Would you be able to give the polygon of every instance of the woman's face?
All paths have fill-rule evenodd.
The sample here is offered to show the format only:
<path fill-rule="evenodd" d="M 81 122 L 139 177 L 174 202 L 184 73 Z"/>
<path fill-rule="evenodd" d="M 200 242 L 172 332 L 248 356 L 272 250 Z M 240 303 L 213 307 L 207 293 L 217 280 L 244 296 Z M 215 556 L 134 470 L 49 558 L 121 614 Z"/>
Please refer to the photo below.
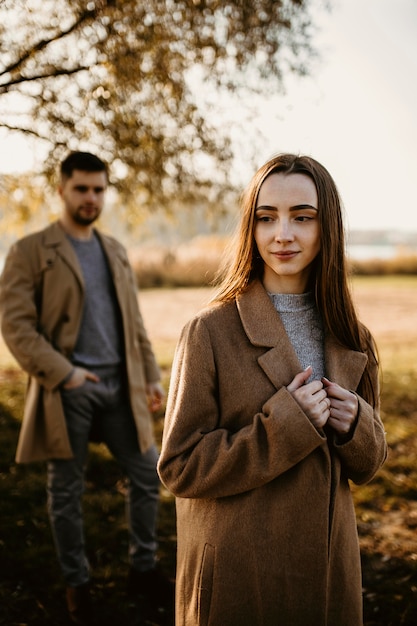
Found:
<path fill-rule="evenodd" d="M 315 184 L 307 175 L 274 173 L 267 177 L 261 186 L 255 211 L 255 225 L 254 236 L 259 253 L 264 263 L 263 283 L 267 291 L 274 293 L 302 293 L 306 290 L 312 264 L 320 250 L 320 230 L 318 214 L 318 198 Z"/>

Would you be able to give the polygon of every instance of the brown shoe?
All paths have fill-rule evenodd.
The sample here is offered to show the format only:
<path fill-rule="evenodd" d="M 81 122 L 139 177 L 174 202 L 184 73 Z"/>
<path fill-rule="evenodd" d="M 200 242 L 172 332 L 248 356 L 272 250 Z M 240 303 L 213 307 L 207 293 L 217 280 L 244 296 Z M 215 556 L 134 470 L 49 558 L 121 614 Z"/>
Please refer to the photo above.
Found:
<path fill-rule="evenodd" d="M 90 591 L 90 583 L 86 583 L 79 586 L 66 588 L 66 599 L 69 616 L 72 622 L 80 626 L 90 626 L 94 625 L 93 612 Z"/>

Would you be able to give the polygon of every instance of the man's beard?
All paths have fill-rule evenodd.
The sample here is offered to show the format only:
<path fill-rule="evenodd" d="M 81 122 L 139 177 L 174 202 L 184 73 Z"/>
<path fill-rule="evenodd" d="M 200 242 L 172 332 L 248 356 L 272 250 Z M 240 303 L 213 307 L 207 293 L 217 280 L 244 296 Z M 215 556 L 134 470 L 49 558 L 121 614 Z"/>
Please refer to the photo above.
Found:
<path fill-rule="evenodd" d="M 75 212 L 72 217 L 75 223 L 76 223 L 83 226 L 87 226 L 91 224 L 96 221 L 99 215 L 99 211 L 96 211 L 94 214 L 90 215 L 84 216 L 79 212 Z"/>

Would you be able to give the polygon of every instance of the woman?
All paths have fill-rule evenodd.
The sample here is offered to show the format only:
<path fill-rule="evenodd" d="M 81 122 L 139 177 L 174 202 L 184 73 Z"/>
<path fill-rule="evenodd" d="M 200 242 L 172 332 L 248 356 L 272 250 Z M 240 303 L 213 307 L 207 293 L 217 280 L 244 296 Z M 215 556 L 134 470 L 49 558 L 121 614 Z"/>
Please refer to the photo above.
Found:
<path fill-rule="evenodd" d="M 348 289 L 341 208 L 336 186 L 326 169 L 312 158 L 281 154 L 259 168 L 243 197 L 241 221 L 232 258 L 226 264 L 221 285 L 213 305 L 193 318 L 182 331 L 174 362 L 159 469 L 161 479 L 177 498 L 178 538 L 176 626 L 359 626 L 362 622 L 360 557 L 354 510 L 348 480 L 360 484 L 370 480 L 386 458 L 386 442 L 379 414 L 378 364 L 371 335 L 358 321 Z"/>

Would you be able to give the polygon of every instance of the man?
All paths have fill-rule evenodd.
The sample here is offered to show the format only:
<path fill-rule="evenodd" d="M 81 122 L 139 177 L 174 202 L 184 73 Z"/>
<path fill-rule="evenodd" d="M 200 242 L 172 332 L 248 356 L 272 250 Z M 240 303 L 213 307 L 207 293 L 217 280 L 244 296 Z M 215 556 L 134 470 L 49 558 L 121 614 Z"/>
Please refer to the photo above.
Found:
<path fill-rule="evenodd" d="M 135 283 L 125 250 L 114 238 L 102 234 L 92 226 L 102 211 L 108 179 L 107 166 L 91 153 L 73 152 L 62 162 L 59 191 L 63 204 L 61 218 L 41 231 L 23 238 L 13 245 L 7 257 L 0 281 L 0 301 L 3 337 L 14 357 L 30 378 L 16 456 L 16 462 L 47 460 L 48 511 L 59 563 L 67 586 L 66 597 L 70 617 L 74 623 L 91 625 L 93 617 L 89 590 L 90 572 L 85 553 L 81 502 L 88 445 L 94 431 L 106 444 L 128 477 L 129 555 L 130 559 L 129 588 L 139 594 L 156 610 L 162 604 L 168 604 L 173 596 L 173 587 L 156 566 L 156 521 L 159 496 L 159 483 L 156 472 L 157 452 L 154 442 L 151 413 L 161 406 L 164 394 L 160 381 L 160 373 L 138 307 Z"/>

